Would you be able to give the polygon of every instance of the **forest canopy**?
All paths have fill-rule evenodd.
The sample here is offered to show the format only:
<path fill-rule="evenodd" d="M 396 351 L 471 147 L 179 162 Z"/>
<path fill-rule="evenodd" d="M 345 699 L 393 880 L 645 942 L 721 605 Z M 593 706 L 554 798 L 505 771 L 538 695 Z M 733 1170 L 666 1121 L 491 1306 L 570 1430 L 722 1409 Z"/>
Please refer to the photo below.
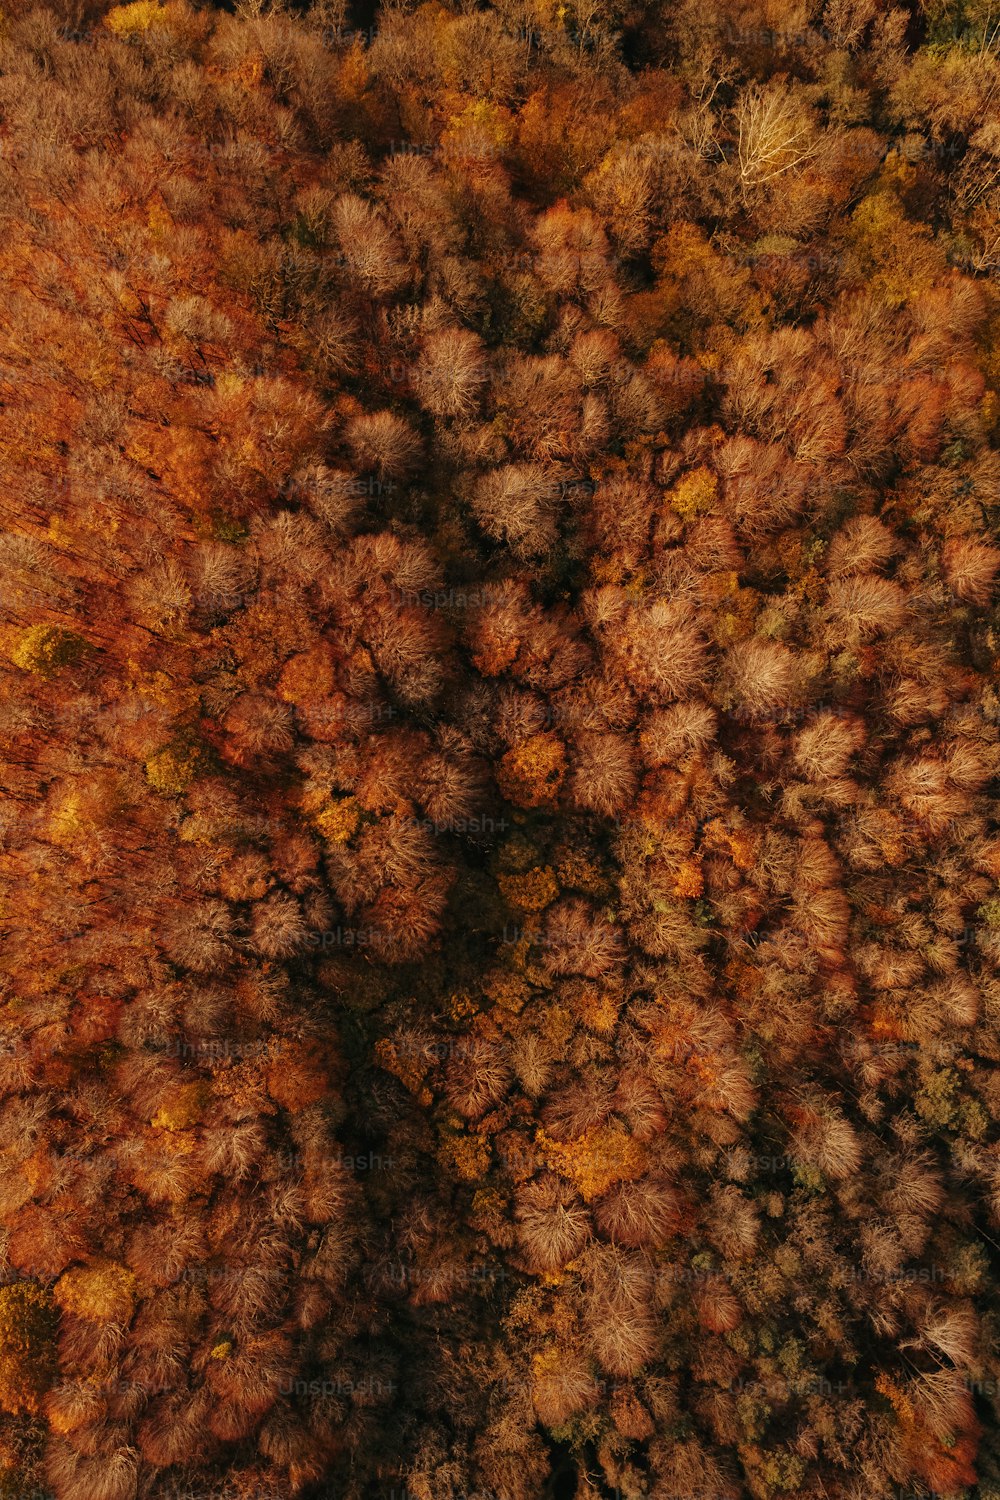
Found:
<path fill-rule="evenodd" d="M 402 0 L 398 3 L 5 0 L 0 33 L 0 1500 L 919 1500 L 1000 1500 L 1000 817 L 1000 12 L 986 0 L 566 0 Z"/>

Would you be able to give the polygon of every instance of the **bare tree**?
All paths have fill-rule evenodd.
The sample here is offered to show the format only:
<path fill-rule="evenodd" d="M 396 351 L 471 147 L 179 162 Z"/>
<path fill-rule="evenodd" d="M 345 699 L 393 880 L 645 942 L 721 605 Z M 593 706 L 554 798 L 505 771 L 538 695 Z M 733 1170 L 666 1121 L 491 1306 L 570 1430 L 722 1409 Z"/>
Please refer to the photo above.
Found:
<path fill-rule="evenodd" d="M 737 107 L 739 178 L 745 192 L 769 183 L 786 173 L 803 167 L 818 155 L 822 143 L 806 110 L 787 85 L 772 82 L 765 86 L 753 85 L 744 92 Z"/>

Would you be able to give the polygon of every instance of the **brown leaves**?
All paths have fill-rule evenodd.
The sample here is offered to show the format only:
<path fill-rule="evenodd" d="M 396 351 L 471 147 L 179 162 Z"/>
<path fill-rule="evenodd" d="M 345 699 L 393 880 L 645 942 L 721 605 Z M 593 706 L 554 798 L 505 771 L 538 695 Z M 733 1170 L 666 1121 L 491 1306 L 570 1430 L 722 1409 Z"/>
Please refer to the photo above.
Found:
<path fill-rule="evenodd" d="M 589 1215 L 570 1185 L 562 1181 L 554 1174 L 548 1173 L 537 1178 L 521 1191 L 515 1211 L 519 1244 L 529 1266 L 537 1273 L 555 1273 L 562 1269 L 583 1247 L 589 1231 Z"/>
<path fill-rule="evenodd" d="M 414 373 L 414 387 L 423 406 L 437 418 L 469 418 L 476 410 L 482 388 L 487 378 L 487 368 L 484 350 L 480 340 L 469 331 L 461 328 L 445 328 L 428 335 L 424 342 L 421 360 Z"/>
<path fill-rule="evenodd" d="M 380 480 L 402 478 L 415 467 L 421 455 L 422 447 L 419 435 L 410 423 L 390 410 L 358 413 L 347 425 L 346 436 L 352 457 L 361 471 L 373 471 Z"/>
<path fill-rule="evenodd" d="M 348 272 L 360 289 L 375 296 L 385 295 L 397 289 L 405 280 L 407 274 L 399 252 L 399 248 L 382 214 L 369 202 L 352 193 L 338 199 L 333 210 L 333 225 Z"/>
<path fill-rule="evenodd" d="M 787 708 L 795 701 L 798 690 L 798 664 L 794 653 L 785 644 L 756 638 L 737 644 L 727 654 L 724 671 L 726 703 L 733 711 L 751 720 Z"/>
<path fill-rule="evenodd" d="M 506 543 L 517 556 L 528 557 L 542 553 L 556 541 L 559 486 L 553 471 L 540 464 L 519 464 L 493 470 L 481 479 L 469 498 L 470 506 L 483 531 L 489 536 Z"/>
<path fill-rule="evenodd" d="M 329 1048 L 320 1041 L 312 1042 L 289 1043 L 275 1049 L 275 1055 L 266 1069 L 267 1089 L 271 1098 L 290 1113 L 297 1113 L 320 1100 L 329 1092 L 332 1068 Z"/>
<path fill-rule="evenodd" d="M 697 622 L 690 610 L 680 604 L 665 600 L 630 610 L 621 629 L 609 635 L 606 648 L 609 655 L 637 691 L 660 703 L 686 697 L 705 679 L 708 666 L 706 646 Z"/>
<path fill-rule="evenodd" d="M 573 748 L 573 770 L 570 787 L 571 799 L 578 806 L 608 817 L 622 812 L 634 794 L 636 779 L 634 746 L 628 737 L 614 734 L 597 734 L 584 732 L 577 737 Z"/>
<path fill-rule="evenodd" d="M 497 771 L 497 781 L 503 795 L 520 807 L 550 806 L 556 801 L 565 773 L 566 758 L 564 744 L 555 734 L 544 732 L 530 737 L 503 756 Z"/>
<path fill-rule="evenodd" d="M 995 576 L 1000 565 L 1000 550 L 967 537 L 955 537 L 946 542 L 942 552 L 942 559 L 948 583 L 960 599 L 973 605 L 984 606 L 991 601 Z"/>

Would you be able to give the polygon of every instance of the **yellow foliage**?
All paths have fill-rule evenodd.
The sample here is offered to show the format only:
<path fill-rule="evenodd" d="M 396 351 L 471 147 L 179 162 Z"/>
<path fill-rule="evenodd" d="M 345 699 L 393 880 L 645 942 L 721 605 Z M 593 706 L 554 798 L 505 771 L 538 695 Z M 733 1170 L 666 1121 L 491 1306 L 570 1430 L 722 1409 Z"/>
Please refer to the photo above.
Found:
<path fill-rule="evenodd" d="M 697 330 L 731 321 L 750 327 L 763 322 L 761 297 L 753 285 L 749 272 L 715 249 L 702 227 L 679 221 L 653 245 L 652 259 L 658 282 L 651 291 L 635 293 L 629 300 L 629 321 L 635 337 L 649 347 L 658 335 L 669 333 L 673 339 L 681 338 L 692 344 L 702 343 Z M 710 350 L 697 356 L 705 366 L 710 366 L 712 359 Z"/>
<path fill-rule="evenodd" d="M 69 790 L 59 801 L 48 819 L 48 835 L 56 843 L 68 842 L 77 837 L 84 827 L 84 820 L 81 816 L 81 799 L 78 793 Z"/>
<path fill-rule="evenodd" d="M 61 1276 L 55 1286 L 55 1300 L 64 1311 L 94 1322 L 113 1322 L 125 1325 L 132 1316 L 136 1299 L 136 1277 L 127 1267 L 110 1261 L 85 1266 L 73 1267 Z"/>
<path fill-rule="evenodd" d="M 715 623 L 715 635 L 720 644 L 728 644 L 737 639 L 744 639 L 752 632 L 754 619 L 761 604 L 761 596 L 753 587 L 738 588 L 728 596 L 726 608 L 720 610 Z"/>
<path fill-rule="evenodd" d="M 152 200 L 149 205 L 147 212 L 147 221 L 151 236 L 155 240 L 162 239 L 165 234 L 173 228 L 173 219 L 162 201 Z"/>
<path fill-rule="evenodd" d="M 216 378 L 215 390 L 219 397 L 230 397 L 238 395 L 246 384 L 245 378 L 234 371 L 228 370 L 219 373 Z"/>
<path fill-rule="evenodd" d="M 259 53 L 246 55 L 232 71 L 231 76 L 233 82 L 242 90 L 250 90 L 259 86 L 265 76 L 265 58 Z"/>
<path fill-rule="evenodd" d="M 557 854 L 555 869 L 557 878 L 561 887 L 572 887 L 590 894 L 599 894 L 606 889 L 606 879 L 597 861 L 589 857 L 579 850 L 568 849 Z"/>
<path fill-rule="evenodd" d="M 483 986 L 484 993 L 489 1000 L 500 1009 L 516 1014 L 521 1012 L 531 993 L 530 987 L 520 975 L 503 971 L 488 976 Z"/>
<path fill-rule="evenodd" d="M 296 704 L 331 695 L 335 689 L 336 681 L 332 658 L 329 651 L 321 646 L 294 655 L 284 664 L 277 688 L 278 696 L 285 701 Z"/>
<path fill-rule="evenodd" d="M 345 52 L 337 80 L 338 92 L 345 103 L 351 102 L 358 103 L 368 86 L 372 75 L 365 48 L 362 42 L 356 40 L 351 48 Z"/>
<path fill-rule="evenodd" d="M 489 1169 L 492 1153 L 489 1141 L 479 1135 L 469 1134 L 455 1134 L 449 1136 L 443 1141 L 439 1151 L 439 1159 L 463 1181 L 471 1182 L 482 1178 Z"/>
<path fill-rule="evenodd" d="M 530 951 L 533 945 L 537 944 L 541 936 L 541 925 L 536 918 L 528 918 L 515 941 L 511 942 L 508 948 L 508 961 L 514 969 L 532 978 L 536 978 L 537 965 L 533 965 Z"/>
<path fill-rule="evenodd" d="M 802 537 L 795 532 L 789 531 L 779 536 L 776 546 L 778 555 L 783 569 L 790 577 L 796 575 L 801 567 L 803 562 L 804 549 Z"/>
<path fill-rule="evenodd" d="M 78 661 L 87 643 L 77 633 L 58 627 L 37 625 L 24 630 L 11 653 L 11 658 L 16 666 L 41 676 L 51 677 L 62 667 Z"/>
<path fill-rule="evenodd" d="M 169 1100 L 152 1119 L 151 1123 L 154 1127 L 171 1131 L 181 1131 L 189 1129 L 199 1121 L 208 1098 L 208 1088 L 203 1080 L 180 1085 L 173 1091 Z"/>
<path fill-rule="evenodd" d="M 625 576 L 625 567 L 621 554 L 613 553 L 608 556 L 597 555 L 590 561 L 590 574 L 594 584 L 621 584 Z"/>
<path fill-rule="evenodd" d="M 598 108 L 589 110 L 580 109 L 574 84 L 541 87 L 530 94 L 520 110 L 517 122 L 517 141 L 522 160 L 535 176 L 550 183 L 557 192 L 566 192 L 584 172 L 597 164 L 614 140 L 614 124 L 606 112 Z"/>
<path fill-rule="evenodd" d="M 691 858 L 686 860 L 681 864 L 673 890 L 674 894 L 683 898 L 695 898 L 702 895 L 704 888 L 704 878 L 700 864 L 697 859 Z"/>
<path fill-rule="evenodd" d="M 529 808 L 548 805 L 556 798 L 565 774 L 566 764 L 565 746 L 558 736 L 550 732 L 542 732 L 532 736 L 505 754 L 499 764 L 498 781 L 502 794 L 517 806 Z"/>
<path fill-rule="evenodd" d="M 608 992 L 589 987 L 581 997 L 580 1017 L 583 1024 L 587 1029 L 599 1035 L 608 1035 L 613 1032 L 617 1024 L 619 1012 L 618 1002 L 615 996 Z"/>
<path fill-rule="evenodd" d="M 790 596 L 801 600 L 812 605 L 818 605 L 824 598 L 827 587 L 827 581 L 815 566 L 809 566 L 801 575 L 790 592 Z"/>
<path fill-rule="evenodd" d="M 498 875 L 498 882 L 503 895 L 510 905 L 524 911 L 537 912 L 550 905 L 559 893 L 559 886 L 550 867 L 537 867 L 521 875 Z"/>
<path fill-rule="evenodd" d="M 468 1019 L 476 1013 L 476 1005 L 470 997 L 461 993 L 455 993 L 450 996 L 448 1002 L 448 1012 L 451 1019 L 455 1022 L 460 1022 Z"/>
<path fill-rule="evenodd" d="M 717 496 L 718 482 L 716 474 L 702 465 L 683 477 L 674 488 L 670 496 L 672 508 L 684 519 L 688 520 L 710 508 Z"/>
<path fill-rule="evenodd" d="M 196 686 L 180 687 L 166 672 L 158 671 L 143 673 L 135 661 L 129 658 L 128 666 L 135 675 L 134 688 L 146 698 L 165 707 L 170 707 L 176 710 L 195 707 L 199 701 L 199 694 Z"/>
<path fill-rule="evenodd" d="M 574 1020 L 569 1008 L 555 1003 L 550 1005 L 543 1011 L 537 1013 L 535 1018 L 543 1035 L 554 1045 L 560 1049 L 566 1046 L 574 1030 Z"/>
<path fill-rule="evenodd" d="M 715 819 L 706 825 L 704 832 L 707 839 L 712 840 L 715 847 L 721 845 L 728 849 L 731 858 L 738 869 L 746 871 L 754 868 L 759 854 L 760 844 L 759 836 L 750 828 L 727 829 L 720 820 Z"/>
<path fill-rule="evenodd" d="M 916 223 L 907 217 L 895 192 L 882 189 L 864 198 L 853 213 L 850 226 L 851 238 L 866 277 L 868 290 L 873 299 L 891 306 L 900 306 L 931 286 L 942 265 L 942 256 L 929 243 L 929 231 L 925 225 Z"/>
<path fill-rule="evenodd" d="M 36 1414 L 40 1411 L 41 1397 L 55 1369 L 54 1345 L 56 1318 L 52 1296 L 48 1289 L 29 1281 L 19 1281 L 0 1288 L 0 1408 L 14 1414 Z"/>
<path fill-rule="evenodd" d="M 522 830 L 517 830 L 506 840 L 501 849 L 502 867 L 506 870 L 525 871 L 533 867 L 538 858 L 538 847 Z"/>
<path fill-rule="evenodd" d="M 754 868 L 759 854 L 760 841 L 756 834 L 749 830 L 738 830 L 728 833 L 728 840 L 734 864 L 740 869 L 746 871 Z"/>
<path fill-rule="evenodd" d="M 189 742 L 179 742 L 159 750 L 145 762 L 145 772 L 147 780 L 152 789 L 164 795 L 177 795 L 187 791 L 202 765 L 202 752 L 198 746 Z"/>
<path fill-rule="evenodd" d="M 329 788 L 314 782 L 307 782 L 302 788 L 298 796 L 298 805 L 302 812 L 308 816 L 312 816 L 324 810 L 328 804 L 329 798 Z"/>
<path fill-rule="evenodd" d="M 21 1164 L 21 1170 L 34 1195 L 39 1195 L 45 1192 L 51 1183 L 53 1175 L 53 1159 L 46 1148 L 41 1146 Z"/>
<path fill-rule="evenodd" d="M 737 593 L 739 588 L 738 573 L 734 571 L 719 571 L 705 576 L 702 585 L 707 596 L 712 599 L 717 601 Z"/>
<path fill-rule="evenodd" d="M 912 1403 L 899 1385 L 883 1372 L 878 1374 L 875 1381 L 875 1388 L 889 1400 L 903 1421 L 912 1422 L 914 1418 L 914 1412 Z"/>
<path fill-rule="evenodd" d="M 349 796 L 339 801 L 326 804 L 314 817 L 314 823 L 328 843 L 341 844 L 348 842 L 356 830 L 360 819 L 360 808 L 355 798 Z"/>
<path fill-rule="evenodd" d="M 120 37 L 126 37 L 145 31 L 158 22 L 164 19 L 164 7 L 156 0 L 133 0 L 133 3 L 115 7 L 104 16 L 105 23 L 114 34 Z"/>
<path fill-rule="evenodd" d="M 557 1373 L 564 1363 L 565 1356 L 562 1350 L 556 1345 L 551 1345 L 544 1350 L 537 1352 L 532 1356 L 532 1372 L 535 1379 L 540 1380 Z M 545 1279 L 558 1281 L 562 1278 L 558 1277 Z"/>
<path fill-rule="evenodd" d="M 486 158 L 497 157 L 509 146 L 512 135 L 512 118 L 509 111 L 488 100 L 482 98 L 469 101 L 459 113 L 451 117 L 441 137 L 441 146 L 448 156 Z"/>
<path fill-rule="evenodd" d="M 197 1147 L 197 1136 L 194 1129 L 179 1129 L 175 1128 L 166 1130 L 158 1135 L 156 1139 L 157 1147 L 164 1156 L 169 1155 L 177 1157 L 193 1155 Z"/>
<path fill-rule="evenodd" d="M 647 1168 L 647 1152 L 619 1123 L 593 1128 L 574 1141 L 562 1142 L 552 1139 L 541 1126 L 536 1134 L 536 1142 L 549 1167 L 572 1181 L 586 1202 L 601 1197 L 615 1182 L 635 1180 L 643 1176 Z"/>

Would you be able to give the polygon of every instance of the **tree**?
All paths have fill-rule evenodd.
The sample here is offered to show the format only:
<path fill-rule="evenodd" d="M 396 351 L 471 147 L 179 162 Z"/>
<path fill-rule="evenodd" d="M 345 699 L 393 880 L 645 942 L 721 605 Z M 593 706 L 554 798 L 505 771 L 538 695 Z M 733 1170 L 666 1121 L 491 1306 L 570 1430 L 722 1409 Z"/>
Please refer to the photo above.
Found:
<path fill-rule="evenodd" d="M 351 422 L 347 430 L 347 438 L 353 459 L 362 470 L 372 470 L 380 480 L 402 478 L 413 468 L 420 454 L 421 448 L 419 436 L 405 419 L 388 410 L 359 413 Z"/>
<path fill-rule="evenodd" d="M 469 498 L 476 519 L 488 536 L 504 541 L 518 558 L 539 555 L 556 542 L 559 487 L 551 471 L 541 464 L 507 465 L 483 477 Z"/>
<path fill-rule="evenodd" d="M 625 737 L 608 734 L 584 734 L 577 740 L 574 758 L 575 764 L 571 785 L 571 795 L 576 805 L 609 816 L 622 811 L 631 799 L 635 786 L 634 753 L 631 742 Z"/>
<path fill-rule="evenodd" d="M 13 1281 L 0 1290 L 0 1403 L 7 1412 L 37 1414 L 41 1409 L 41 1398 L 56 1370 L 54 1340 L 57 1316 L 51 1293 L 42 1285 L 29 1281 Z"/>
<path fill-rule="evenodd" d="M 348 275 L 360 289 L 376 296 L 385 295 L 398 289 L 407 280 L 407 273 L 390 230 L 375 206 L 352 192 L 339 197 L 332 209 L 332 222 Z"/>
<path fill-rule="evenodd" d="M 737 154 L 740 183 L 745 191 L 761 187 L 788 173 L 802 168 L 815 158 L 820 148 L 820 143 L 803 102 L 791 88 L 773 82 L 768 86 L 751 86 L 740 96 L 736 121 L 738 133 Z"/>
<path fill-rule="evenodd" d="M 948 583 L 961 600 L 982 606 L 988 604 L 992 595 L 994 578 L 1000 563 L 1000 551 L 967 538 L 955 538 L 949 539 L 943 550 L 943 563 Z"/>
<path fill-rule="evenodd" d="M 470 418 L 475 412 L 487 374 L 482 345 L 475 335 L 461 328 L 446 328 L 429 334 L 424 342 L 421 361 L 414 374 L 415 388 L 423 406 L 436 417 Z"/>
<path fill-rule="evenodd" d="M 570 1186 L 553 1174 L 543 1174 L 523 1190 L 515 1211 L 520 1246 L 529 1266 L 538 1273 L 556 1273 L 578 1254 L 585 1242 L 589 1231 L 589 1216 Z"/>

